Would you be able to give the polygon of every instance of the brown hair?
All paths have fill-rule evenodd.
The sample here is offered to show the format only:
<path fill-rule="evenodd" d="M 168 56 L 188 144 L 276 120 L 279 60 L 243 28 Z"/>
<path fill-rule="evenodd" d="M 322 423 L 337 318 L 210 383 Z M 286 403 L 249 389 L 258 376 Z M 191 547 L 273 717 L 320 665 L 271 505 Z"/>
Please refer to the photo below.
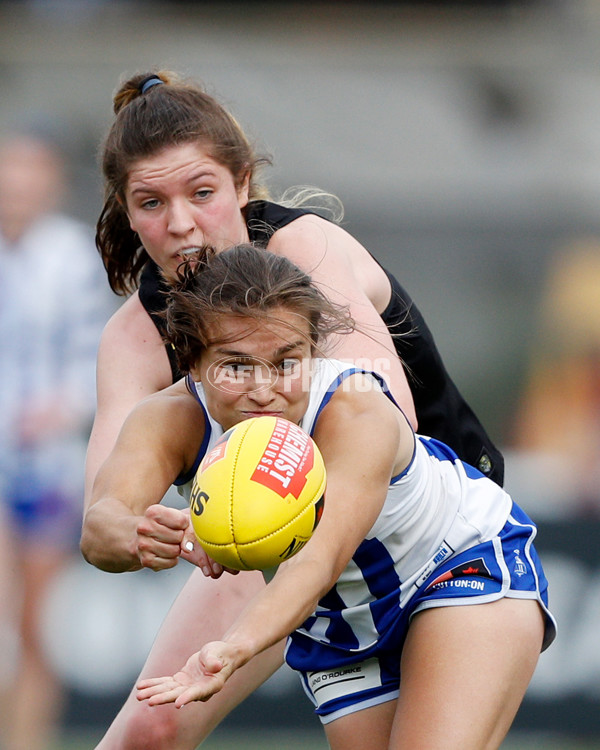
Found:
<path fill-rule="evenodd" d="M 137 288 L 140 272 L 149 258 L 136 233 L 131 230 L 125 208 L 125 190 L 130 169 L 137 160 L 154 155 L 165 147 L 196 141 L 203 143 L 212 158 L 231 172 L 236 186 L 241 187 L 245 177 L 250 174 L 249 200 L 268 197 L 266 188 L 256 181 L 255 172 L 259 166 L 270 163 L 269 157 L 257 156 L 240 126 L 232 116 L 216 99 L 194 84 L 185 82 L 173 73 L 159 71 L 155 73 L 137 74 L 123 83 L 114 96 L 113 107 L 116 116 L 102 147 L 101 160 L 105 186 L 105 201 L 97 224 L 96 243 L 108 275 L 109 284 L 114 292 L 125 295 Z M 149 78 L 154 84 L 148 87 Z"/>
<path fill-rule="evenodd" d="M 315 347 L 331 333 L 349 333 L 354 330 L 355 325 L 346 308 L 332 304 L 313 283 L 310 277 L 288 259 L 248 243 L 244 243 L 218 253 L 206 247 L 201 258 L 187 261 L 178 269 L 179 282 L 172 287 L 169 293 L 166 314 L 166 341 L 174 347 L 180 371 L 186 373 L 197 364 L 204 349 L 214 341 L 210 337 L 210 327 L 221 314 L 232 314 L 262 320 L 269 317 L 274 308 L 283 307 L 296 312 L 309 323 L 311 342 Z"/>

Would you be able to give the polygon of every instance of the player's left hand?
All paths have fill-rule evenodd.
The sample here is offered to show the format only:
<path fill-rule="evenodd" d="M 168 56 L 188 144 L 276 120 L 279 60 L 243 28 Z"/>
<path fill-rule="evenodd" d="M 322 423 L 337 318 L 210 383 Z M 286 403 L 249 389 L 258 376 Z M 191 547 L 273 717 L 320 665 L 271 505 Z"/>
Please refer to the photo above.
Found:
<path fill-rule="evenodd" d="M 211 696 L 220 691 L 231 674 L 235 671 L 234 652 L 232 647 L 224 642 L 217 641 L 206 644 L 201 650 L 190 657 L 182 670 L 174 675 L 156 678 L 151 678 L 139 681 L 137 685 L 137 700 L 147 700 L 150 706 L 174 703 L 179 708 L 193 701 L 207 701 Z"/>

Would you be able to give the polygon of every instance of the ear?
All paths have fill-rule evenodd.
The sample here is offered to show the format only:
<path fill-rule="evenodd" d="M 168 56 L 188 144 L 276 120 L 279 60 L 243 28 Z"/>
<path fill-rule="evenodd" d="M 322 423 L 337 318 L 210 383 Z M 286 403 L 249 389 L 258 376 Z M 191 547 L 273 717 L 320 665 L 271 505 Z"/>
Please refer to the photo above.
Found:
<path fill-rule="evenodd" d="M 248 203 L 249 197 L 249 191 L 251 172 L 247 171 L 244 176 L 237 191 L 238 195 L 238 203 L 241 210 L 246 207 Z"/>

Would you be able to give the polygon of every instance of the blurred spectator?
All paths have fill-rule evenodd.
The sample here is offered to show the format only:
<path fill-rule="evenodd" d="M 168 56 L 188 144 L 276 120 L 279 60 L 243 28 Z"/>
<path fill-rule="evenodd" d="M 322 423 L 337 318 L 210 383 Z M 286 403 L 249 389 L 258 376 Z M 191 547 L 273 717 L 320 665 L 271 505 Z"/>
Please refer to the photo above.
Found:
<path fill-rule="evenodd" d="M 114 308 L 107 296 L 101 264 L 94 247 L 92 230 L 57 211 L 66 189 L 62 158 L 50 142 L 33 135 L 13 134 L 0 144 L 0 602 L 0 747 L 7 750 L 37 750 L 48 747 L 61 715 L 62 689 L 40 646 L 40 614 L 49 584 L 76 551 L 79 536 L 85 447 L 95 404 L 95 356 L 101 328 Z"/>
<path fill-rule="evenodd" d="M 600 239 L 576 241 L 554 260 L 544 290 L 528 379 L 518 411 L 515 425 L 513 446 L 526 460 L 526 465 L 537 468 L 535 481 L 541 486 L 540 503 L 562 503 L 562 514 L 600 516 Z"/>

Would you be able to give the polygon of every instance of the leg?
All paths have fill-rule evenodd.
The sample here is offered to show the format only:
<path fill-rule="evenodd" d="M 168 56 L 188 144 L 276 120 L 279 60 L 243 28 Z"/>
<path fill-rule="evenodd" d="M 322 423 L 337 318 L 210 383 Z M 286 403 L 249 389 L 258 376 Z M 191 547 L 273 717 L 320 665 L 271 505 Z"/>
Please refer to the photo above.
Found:
<path fill-rule="evenodd" d="M 376 706 L 350 714 L 325 725 L 325 731 L 331 750 L 363 750 L 367 748 L 371 750 L 386 750 L 388 747 L 397 704 L 397 698 Z"/>
<path fill-rule="evenodd" d="M 18 566 L 22 574 L 21 608 L 18 629 L 20 639 L 20 652 L 15 676 L 8 699 L 9 716 L 6 747 L 12 750 L 40 750 L 49 746 L 51 736 L 57 729 L 62 711 L 63 686 L 46 659 L 40 639 L 40 608 L 49 585 L 68 558 L 68 552 L 42 544 L 37 540 L 35 545 L 28 546 L 26 553 L 13 557 L 12 565 L 19 558 Z"/>
<path fill-rule="evenodd" d="M 193 750 L 219 723 L 237 705 L 269 677 L 283 663 L 283 642 L 265 652 L 238 671 L 228 682 L 224 690 L 205 703 L 194 703 L 179 711 L 171 705 L 154 707 L 138 702 L 133 691 L 96 750 Z M 195 570 L 179 595 L 162 626 L 141 674 L 145 677 L 172 674 L 182 666 L 192 652 L 198 650 L 206 642 L 220 637 L 251 597 L 265 585 L 261 573 L 241 573 L 237 576 L 225 575 L 218 580 L 206 579 L 199 571 Z"/>
<path fill-rule="evenodd" d="M 537 663 L 543 636 L 543 618 L 537 602 L 512 599 L 504 599 L 490 604 L 443 607 L 426 610 L 414 617 L 402 654 L 400 698 L 341 718 L 324 727 L 332 750 L 412 750 L 492 750 L 499 747 L 514 718 Z"/>
<path fill-rule="evenodd" d="M 21 568 L 16 562 L 16 552 L 12 533 L 4 516 L 0 497 L 0 600 L 2 604 L 0 608 L 0 748 L 4 748 L 7 740 L 8 731 L 12 724 L 12 709 L 14 684 L 17 678 L 17 661 L 19 648 L 18 623 L 22 606 Z"/>
<path fill-rule="evenodd" d="M 401 661 L 401 690 L 389 747 L 394 750 L 409 748 L 413 750 L 491 750 L 499 747 L 510 727 L 522 700 L 539 658 L 544 628 L 543 615 L 536 601 L 506 598 L 489 604 L 442 607 L 426 610 L 416 615 L 410 626 Z"/>

